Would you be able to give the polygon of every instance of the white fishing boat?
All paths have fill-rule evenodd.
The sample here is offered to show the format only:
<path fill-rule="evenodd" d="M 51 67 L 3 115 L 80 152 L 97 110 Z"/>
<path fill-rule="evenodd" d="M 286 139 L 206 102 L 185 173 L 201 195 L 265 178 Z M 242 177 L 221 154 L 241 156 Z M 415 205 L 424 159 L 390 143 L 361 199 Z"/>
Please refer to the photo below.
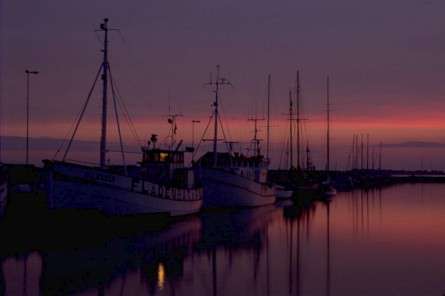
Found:
<path fill-rule="evenodd" d="M 44 162 L 48 178 L 47 186 L 48 194 L 48 204 L 51 209 L 94 209 L 108 215 L 130 215 L 160 213 L 165 213 L 176 216 L 196 213 L 201 209 L 203 192 L 202 188 L 195 183 L 193 170 L 184 166 L 184 151 L 179 151 L 181 142 L 174 150 L 168 149 L 160 149 L 156 147 L 156 136 L 152 136 L 151 140 L 146 147 L 142 147 L 142 160 L 139 165 L 130 166 L 126 165 L 118 117 L 115 88 L 111 75 L 108 59 L 108 19 L 105 19 L 99 28 L 105 35 L 103 53 L 103 60 L 96 77 L 95 82 L 83 107 L 65 151 L 62 161 L 46 160 Z M 103 84 L 102 95 L 102 123 L 100 147 L 100 166 L 90 166 L 66 161 L 67 156 L 81 120 L 99 76 L 101 76 Z M 111 166 L 106 164 L 107 154 L 107 99 L 108 83 L 111 87 L 122 156 L 122 166 Z"/>
<path fill-rule="evenodd" d="M 199 170 L 204 189 L 204 207 L 252 207 L 273 204 L 276 199 L 275 190 L 267 182 L 267 164 L 262 161 L 262 158 L 246 157 L 239 155 L 228 153 L 219 153 L 218 158 L 218 165 L 215 167 L 211 164 L 213 159 L 213 153 L 209 152 L 202 157 L 199 161 Z"/>
<path fill-rule="evenodd" d="M 167 213 L 173 216 L 190 214 L 198 212 L 202 206 L 203 189 L 195 184 L 193 169 L 184 167 L 184 152 L 155 149 L 143 147 L 143 159 L 140 166 L 128 166 L 126 175 L 122 167 L 110 167 L 105 169 L 58 161 L 45 160 L 45 167 L 49 173 L 48 184 L 48 201 L 50 209 L 95 209 L 109 215 L 128 215 L 158 213 Z"/>
<path fill-rule="evenodd" d="M 259 141 L 257 138 L 256 118 L 255 121 L 255 135 L 253 140 L 255 155 L 250 157 L 230 151 L 224 153 L 218 152 L 218 124 L 220 123 L 219 112 L 219 94 L 220 88 L 226 85 L 231 85 L 227 79 L 220 77 L 219 70 L 219 66 L 217 66 L 216 80 L 207 84 L 212 87 L 215 94 L 214 110 L 211 118 L 214 124 L 213 143 L 213 151 L 205 154 L 198 160 L 197 165 L 199 173 L 204 189 L 204 207 L 252 207 L 273 204 L 276 200 L 275 191 L 271 185 L 267 183 L 267 177 L 269 161 L 262 156 L 259 152 Z"/>

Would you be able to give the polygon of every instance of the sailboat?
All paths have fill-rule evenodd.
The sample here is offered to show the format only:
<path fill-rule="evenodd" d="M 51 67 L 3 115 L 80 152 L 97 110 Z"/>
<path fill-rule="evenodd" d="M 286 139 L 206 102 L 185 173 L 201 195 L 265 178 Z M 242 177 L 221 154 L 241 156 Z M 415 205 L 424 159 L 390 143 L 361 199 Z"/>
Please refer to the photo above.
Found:
<path fill-rule="evenodd" d="M 267 81 L 267 133 L 266 138 L 267 136 L 266 142 L 266 160 L 270 162 L 270 109 L 271 87 L 271 76 L 269 73 Z M 273 187 L 275 191 L 276 199 L 279 200 L 284 200 L 289 199 L 293 196 L 293 191 L 288 189 L 284 186 L 277 184 L 273 184 Z"/>
<path fill-rule="evenodd" d="M 326 134 L 326 180 L 320 184 L 320 193 L 326 197 L 329 198 L 337 194 L 336 190 L 332 183 L 330 176 L 330 80 L 328 75 L 326 82 L 326 107 L 327 105 L 326 114 L 327 127 Z"/>
<path fill-rule="evenodd" d="M 184 151 L 180 151 L 181 141 L 175 149 L 160 149 L 156 146 L 157 136 L 153 135 L 147 145 L 141 148 L 142 152 L 142 159 L 139 165 L 126 166 L 116 104 L 115 90 L 108 60 L 108 34 L 109 30 L 108 19 L 104 19 L 99 31 L 104 32 L 103 60 L 87 99 L 64 154 L 62 161 L 50 160 L 44 160 L 44 167 L 47 173 L 48 204 L 50 209 L 93 209 L 108 215 L 132 215 L 162 213 L 168 214 L 173 216 L 190 214 L 198 212 L 201 208 L 203 200 L 203 189 L 195 182 L 193 169 L 184 166 Z M 102 125 L 100 143 L 100 166 L 89 166 L 66 161 L 67 155 L 99 76 L 102 78 Z M 107 152 L 107 108 L 109 83 L 113 94 L 114 109 L 118 128 L 123 166 L 111 166 L 106 164 Z"/>
<path fill-rule="evenodd" d="M 267 177 L 269 162 L 264 156 L 259 153 L 249 157 L 239 153 L 233 153 L 230 148 L 228 152 L 218 152 L 218 135 L 220 119 L 219 112 L 219 94 L 221 87 L 231 85 L 227 79 L 220 77 L 218 64 L 216 71 L 216 80 L 207 84 L 212 87 L 215 94 L 214 108 L 212 116 L 214 132 L 212 141 L 213 143 L 213 151 L 205 153 L 198 161 L 197 165 L 204 189 L 204 207 L 252 207 L 272 204 L 276 201 L 275 189 L 267 183 Z"/>

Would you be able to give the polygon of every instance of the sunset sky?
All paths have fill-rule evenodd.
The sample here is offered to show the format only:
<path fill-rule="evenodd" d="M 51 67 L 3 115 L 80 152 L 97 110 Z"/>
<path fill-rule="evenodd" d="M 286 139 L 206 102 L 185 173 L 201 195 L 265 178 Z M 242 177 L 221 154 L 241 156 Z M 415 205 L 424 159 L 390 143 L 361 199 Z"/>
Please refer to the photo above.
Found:
<path fill-rule="evenodd" d="M 294 82 L 296 69 L 301 70 L 304 126 L 304 141 L 308 140 L 314 151 L 314 159 L 321 164 L 324 127 L 325 77 L 330 74 L 332 89 L 333 146 L 342 153 L 333 156 L 342 168 L 354 133 L 370 133 L 373 143 L 395 144 L 414 141 L 445 143 L 445 20 L 443 16 L 445 2 L 437 0 L 397 0 L 375 1 L 347 0 L 293 0 L 271 1 L 262 0 L 180 1 L 137 0 L 129 2 L 114 0 L 65 1 L 55 0 L 26 1 L 22 0 L 0 0 L 2 100 L 2 133 L 11 136 L 25 136 L 25 68 L 40 70 L 40 74 L 32 78 L 32 137 L 64 138 L 84 100 L 100 62 L 100 36 L 94 32 L 104 17 L 110 17 L 110 26 L 121 30 L 111 34 L 111 66 L 121 93 L 132 116 L 140 136 L 144 139 L 153 132 L 166 136 L 168 105 L 184 116 L 179 119 L 179 136 L 190 142 L 192 119 L 202 120 L 196 131 L 201 133 L 209 116 L 212 94 L 203 85 L 217 64 L 221 64 L 222 74 L 235 85 L 222 91 L 222 112 L 228 133 L 236 141 L 247 142 L 253 130 L 246 117 L 265 112 L 265 88 L 267 73 L 272 75 L 273 140 L 278 148 L 286 140 L 287 126 L 284 114 L 287 110 L 287 92 Z M 418 168 L 421 157 L 437 168 L 445 169 L 444 148 L 391 148 L 387 155 L 398 155 L 387 162 L 390 167 Z M 79 135 L 81 139 L 98 139 L 99 97 L 98 93 L 90 107 Z"/>

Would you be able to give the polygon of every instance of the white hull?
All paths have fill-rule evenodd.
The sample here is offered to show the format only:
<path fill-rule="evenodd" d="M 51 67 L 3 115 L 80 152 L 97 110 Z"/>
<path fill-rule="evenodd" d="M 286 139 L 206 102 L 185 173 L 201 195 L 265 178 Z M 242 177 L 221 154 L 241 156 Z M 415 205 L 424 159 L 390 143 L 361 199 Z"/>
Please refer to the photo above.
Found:
<path fill-rule="evenodd" d="M 51 168 L 57 172 L 56 177 L 51 170 L 48 182 L 48 204 L 51 209 L 95 209 L 107 215 L 130 215 L 163 213 L 167 213 L 173 216 L 186 215 L 199 212 L 202 206 L 202 189 L 192 189 L 187 191 L 178 189 L 167 189 L 164 187 L 142 181 L 136 182 L 128 177 L 103 173 L 93 169 L 75 167 L 74 169 L 66 167 L 62 164 Z M 109 183 L 100 183 L 105 179 Z M 187 196 L 183 195 L 187 192 Z"/>
<path fill-rule="evenodd" d="M 233 173 L 218 169 L 203 169 L 201 171 L 201 176 L 204 188 L 204 207 L 253 207 L 267 205 L 275 203 L 276 198 L 274 189 L 265 184 L 259 183 Z"/>
<path fill-rule="evenodd" d="M 164 199 L 144 194 L 109 188 L 105 186 L 62 181 L 54 181 L 52 188 L 51 193 L 48 197 L 49 207 L 52 209 L 95 209 L 108 215 L 131 215 L 144 214 L 167 213 L 173 216 L 186 215 L 199 212 L 202 206 L 202 200 L 194 201 L 177 201 Z"/>

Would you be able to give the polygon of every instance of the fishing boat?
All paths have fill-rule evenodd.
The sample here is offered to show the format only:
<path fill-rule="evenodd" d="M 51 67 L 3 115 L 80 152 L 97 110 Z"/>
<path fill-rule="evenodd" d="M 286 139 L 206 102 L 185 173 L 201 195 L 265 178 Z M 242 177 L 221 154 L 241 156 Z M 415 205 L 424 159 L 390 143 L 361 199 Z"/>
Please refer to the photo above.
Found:
<path fill-rule="evenodd" d="M 219 76 L 219 66 L 217 66 L 216 80 L 208 83 L 212 87 L 215 94 L 214 110 L 212 115 L 214 132 L 212 141 L 213 145 L 213 151 L 205 154 L 199 159 L 196 165 L 204 188 L 204 207 L 252 207 L 273 204 L 276 199 L 275 190 L 267 181 L 269 161 L 264 156 L 257 153 L 253 156 L 249 157 L 239 153 L 234 153 L 230 148 L 228 152 L 218 152 L 218 123 L 220 122 L 219 113 L 219 92 L 222 87 L 231 83 L 226 79 Z"/>
<path fill-rule="evenodd" d="M 113 84 L 108 58 L 108 19 L 105 19 L 99 28 L 104 34 L 103 60 L 96 77 L 95 81 L 73 131 L 62 160 L 44 160 L 44 167 L 47 173 L 48 204 L 50 209 L 85 209 L 96 210 L 107 215 L 133 215 L 163 213 L 174 216 L 191 214 L 198 212 L 201 208 L 203 200 L 203 190 L 195 180 L 192 168 L 185 167 L 184 160 L 184 151 L 179 150 L 182 142 L 174 149 L 160 149 L 156 147 L 157 137 L 153 135 L 147 145 L 141 148 L 142 152 L 142 160 L 138 165 L 126 166 L 118 117 L 115 88 Z M 66 160 L 70 148 L 85 110 L 100 74 L 103 84 L 102 95 L 102 124 L 100 146 L 100 164 L 95 166 L 75 163 Z M 106 164 L 107 154 L 107 95 L 109 79 L 112 93 L 114 109 L 117 121 L 122 158 L 122 166 Z"/>

